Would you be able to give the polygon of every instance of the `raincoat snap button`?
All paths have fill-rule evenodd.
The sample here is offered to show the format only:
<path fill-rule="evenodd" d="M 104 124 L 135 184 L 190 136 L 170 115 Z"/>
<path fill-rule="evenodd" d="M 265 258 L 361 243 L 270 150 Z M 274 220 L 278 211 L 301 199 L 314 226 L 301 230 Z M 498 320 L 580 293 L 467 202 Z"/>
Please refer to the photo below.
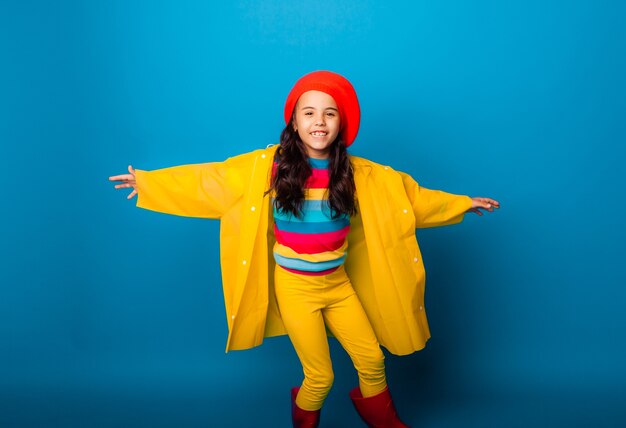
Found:
<path fill-rule="evenodd" d="M 421 306 L 419 307 L 420 311 L 423 310 L 423 306 Z"/>
<path fill-rule="evenodd" d="M 234 320 L 235 319 L 235 315 L 232 315 L 231 318 L 232 319 Z"/>
<path fill-rule="evenodd" d="M 409 212 L 407 211 L 409 210 L 405 209 L 404 208 L 403 213 L 407 214 Z"/>
<path fill-rule="evenodd" d="M 418 262 L 418 258 L 416 257 L 414 257 L 413 261 L 416 262 Z"/>
<path fill-rule="evenodd" d="M 244 259 L 242 262 L 243 265 L 246 265 L 247 263 L 246 259 L 245 261 Z"/>
<path fill-rule="evenodd" d="M 249 209 L 251 209 L 251 211 L 255 211 L 256 207 L 255 209 L 255 206 L 253 206 Z"/>
<path fill-rule="evenodd" d="M 263 154 L 260 156 L 264 159 L 266 156 L 267 155 Z"/>
<path fill-rule="evenodd" d="M 384 169 L 387 170 L 390 168 L 387 166 L 385 166 Z"/>

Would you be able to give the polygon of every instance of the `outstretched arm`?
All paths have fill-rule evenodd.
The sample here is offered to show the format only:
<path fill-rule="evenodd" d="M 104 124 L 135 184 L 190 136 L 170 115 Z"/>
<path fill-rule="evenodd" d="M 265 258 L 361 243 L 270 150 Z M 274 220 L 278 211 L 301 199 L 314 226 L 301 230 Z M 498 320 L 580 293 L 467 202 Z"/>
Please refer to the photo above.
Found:
<path fill-rule="evenodd" d="M 424 228 L 442 226 L 454 224 L 461 222 L 465 213 L 472 208 L 474 201 L 468 196 L 453 194 L 437 190 L 428 189 L 421 186 L 408 174 L 400 172 L 406 193 L 411 203 L 415 217 L 415 224 L 416 228 Z"/>
<path fill-rule="evenodd" d="M 482 216 L 481 210 L 485 210 L 491 212 L 500 207 L 499 202 L 491 198 L 479 197 L 475 197 L 471 198 L 463 195 L 457 195 L 436 190 L 427 189 L 421 186 L 409 175 L 405 173 L 400 173 L 402 177 L 405 189 L 412 204 L 415 216 L 417 228 L 421 228 L 448 225 L 458 223 L 463 219 L 465 213 L 472 212 Z"/>
<path fill-rule="evenodd" d="M 229 168 L 227 162 L 213 162 L 209 163 L 184 165 L 150 171 L 136 170 L 129 165 L 129 174 L 123 174 L 109 177 L 109 180 L 119 182 L 114 188 L 119 189 L 132 187 L 133 191 L 126 197 L 130 199 L 137 195 L 137 206 L 143 208 L 159 212 L 182 216 L 206 218 L 220 218 L 242 194 L 241 181 L 233 170 Z"/>

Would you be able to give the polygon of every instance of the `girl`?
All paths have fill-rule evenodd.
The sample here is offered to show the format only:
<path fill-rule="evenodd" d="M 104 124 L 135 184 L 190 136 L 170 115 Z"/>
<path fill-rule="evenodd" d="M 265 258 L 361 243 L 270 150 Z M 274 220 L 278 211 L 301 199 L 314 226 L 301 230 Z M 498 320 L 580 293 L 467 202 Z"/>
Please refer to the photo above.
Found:
<path fill-rule="evenodd" d="M 128 167 L 129 173 L 110 177 L 117 189 L 133 187 L 128 199 L 138 195 L 137 207 L 178 215 L 221 219 L 220 250 L 226 312 L 229 329 L 226 350 L 245 349 L 260 345 L 265 337 L 288 334 L 303 367 L 304 379 L 300 387 L 292 388 L 292 418 L 294 427 L 318 427 L 321 408 L 334 380 L 326 334 L 334 335 L 351 357 L 359 376 L 359 386 L 349 393 L 357 411 L 370 428 L 402 428 L 387 387 L 381 344 L 394 354 L 405 355 L 423 348 L 430 335 L 424 308 L 424 270 L 414 228 L 446 225 L 460 222 L 466 212 L 494 211 L 500 204 L 491 198 L 473 198 L 425 189 L 404 173 L 348 154 L 346 150 L 356 139 L 360 121 L 360 110 L 356 93 L 348 80 L 333 72 L 317 71 L 300 78 L 287 96 L 284 111 L 285 125 L 279 145 L 230 158 L 223 162 L 180 166 L 148 172 Z"/>

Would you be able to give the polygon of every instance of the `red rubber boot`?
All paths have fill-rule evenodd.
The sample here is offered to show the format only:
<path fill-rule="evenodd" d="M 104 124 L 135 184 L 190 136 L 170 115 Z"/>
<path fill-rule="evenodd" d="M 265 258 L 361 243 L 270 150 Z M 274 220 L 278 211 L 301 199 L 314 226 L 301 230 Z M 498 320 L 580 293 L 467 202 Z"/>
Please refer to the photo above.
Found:
<path fill-rule="evenodd" d="M 363 398 L 359 386 L 350 392 L 350 397 L 358 413 L 369 428 L 410 428 L 400 420 L 393 403 L 388 388 L 377 395 L 371 397 Z"/>
<path fill-rule="evenodd" d="M 314 411 L 310 411 L 304 410 L 298 407 L 296 403 L 296 398 L 300 387 L 295 387 L 291 389 L 292 412 L 292 416 L 293 428 L 317 428 L 319 424 L 321 410 Z"/>

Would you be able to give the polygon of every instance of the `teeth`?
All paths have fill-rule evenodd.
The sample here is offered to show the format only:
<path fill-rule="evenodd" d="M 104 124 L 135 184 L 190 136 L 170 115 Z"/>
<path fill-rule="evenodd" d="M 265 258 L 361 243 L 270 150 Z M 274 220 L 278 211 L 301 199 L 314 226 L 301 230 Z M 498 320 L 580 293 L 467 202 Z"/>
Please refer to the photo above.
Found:
<path fill-rule="evenodd" d="M 312 135 L 317 136 L 324 136 L 328 133 L 324 132 L 313 132 Z"/>

